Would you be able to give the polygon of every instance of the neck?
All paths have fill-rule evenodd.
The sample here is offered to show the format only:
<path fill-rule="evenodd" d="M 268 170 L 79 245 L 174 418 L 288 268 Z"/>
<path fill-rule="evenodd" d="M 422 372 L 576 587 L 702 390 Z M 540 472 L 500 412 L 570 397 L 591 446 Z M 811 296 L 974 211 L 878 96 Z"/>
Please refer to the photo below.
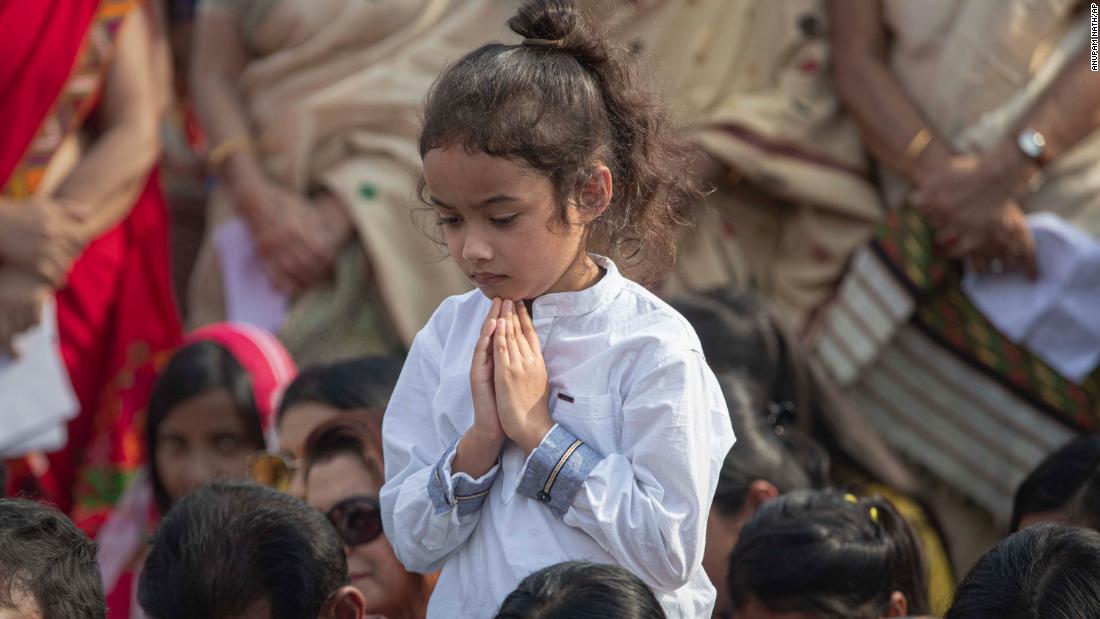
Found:
<path fill-rule="evenodd" d="M 600 268 L 583 250 L 578 257 L 570 266 L 558 281 L 547 293 L 568 292 L 574 292 L 586 289 L 596 284 L 600 279 L 602 275 Z"/>

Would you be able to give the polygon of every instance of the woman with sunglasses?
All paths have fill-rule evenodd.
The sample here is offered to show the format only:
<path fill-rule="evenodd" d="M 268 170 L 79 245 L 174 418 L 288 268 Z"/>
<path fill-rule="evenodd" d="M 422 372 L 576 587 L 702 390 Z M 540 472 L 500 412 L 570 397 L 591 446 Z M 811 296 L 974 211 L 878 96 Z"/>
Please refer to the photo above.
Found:
<path fill-rule="evenodd" d="M 112 618 L 127 619 L 143 616 L 133 597 L 138 573 L 145 558 L 146 542 L 157 521 L 173 504 L 204 482 L 219 477 L 247 477 L 249 459 L 256 450 L 275 445 L 272 436 L 277 399 L 297 371 L 293 360 L 274 336 L 252 326 L 224 323 L 198 329 L 187 336 L 184 346 L 171 357 L 154 386 L 148 406 L 145 438 L 148 464 L 134 479 L 98 534 L 99 555 Z"/>
<path fill-rule="evenodd" d="M 306 441 L 303 468 L 306 501 L 327 516 L 343 538 L 352 583 L 365 596 L 368 615 L 375 614 L 391 619 L 423 619 L 436 577 L 407 572 L 397 559 L 382 529 L 378 495 L 384 479 L 381 440 L 382 409 L 364 409 L 328 421 L 316 428 Z"/>
<path fill-rule="evenodd" d="M 278 440 L 278 450 L 256 452 L 250 465 L 250 474 L 256 481 L 300 498 L 304 498 L 304 481 L 301 461 L 305 456 L 305 445 L 310 434 L 324 422 L 341 417 L 345 414 L 368 410 L 384 411 L 402 368 L 402 359 L 390 356 L 366 356 L 308 368 L 302 371 L 287 388 L 281 400 L 276 417 Z"/>

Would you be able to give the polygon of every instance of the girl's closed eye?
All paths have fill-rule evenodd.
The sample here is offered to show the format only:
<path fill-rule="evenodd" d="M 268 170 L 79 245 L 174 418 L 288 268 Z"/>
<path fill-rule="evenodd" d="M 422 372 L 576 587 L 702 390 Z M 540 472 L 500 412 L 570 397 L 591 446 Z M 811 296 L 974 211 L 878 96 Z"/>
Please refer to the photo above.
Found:
<path fill-rule="evenodd" d="M 491 217 L 489 218 L 490 222 L 495 226 L 500 227 L 505 227 L 509 226 L 514 223 L 519 214 L 512 214 L 507 216 Z"/>
<path fill-rule="evenodd" d="M 461 223 L 461 217 L 457 216 L 450 215 L 444 214 L 440 214 L 437 220 L 437 224 L 443 226 L 455 226 Z"/>

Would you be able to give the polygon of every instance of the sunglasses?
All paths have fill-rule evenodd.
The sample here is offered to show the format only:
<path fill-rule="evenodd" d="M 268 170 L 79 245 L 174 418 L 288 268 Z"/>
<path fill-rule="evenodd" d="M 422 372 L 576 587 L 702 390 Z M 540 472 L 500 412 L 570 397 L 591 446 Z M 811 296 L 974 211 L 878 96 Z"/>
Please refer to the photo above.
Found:
<path fill-rule="evenodd" d="M 379 503 L 377 499 L 369 496 L 354 496 L 341 501 L 327 511 L 325 515 L 337 530 L 344 543 L 350 547 L 360 546 L 368 543 L 380 536 L 383 532 Z"/>
<path fill-rule="evenodd" d="M 251 457 L 248 466 L 249 477 L 260 484 L 283 492 L 287 491 L 298 468 L 297 460 L 287 454 L 280 453 L 258 452 Z"/>

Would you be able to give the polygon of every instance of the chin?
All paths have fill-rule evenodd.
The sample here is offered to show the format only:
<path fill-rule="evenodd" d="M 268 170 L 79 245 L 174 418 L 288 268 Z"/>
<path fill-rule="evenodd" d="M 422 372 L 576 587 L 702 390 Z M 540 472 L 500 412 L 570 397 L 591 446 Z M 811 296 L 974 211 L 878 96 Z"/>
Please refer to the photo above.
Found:
<path fill-rule="evenodd" d="M 391 613 L 403 606 L 400 600 L 391 599 L 400 592 L 386 590 L 370 579 L 361 579 L 352 581 L 352 585 L 364 595 L 366 615 Z"/>
<path fill-rule="evenodd" d="M 515 300 L 526 297 L 517 294 L 518 287 L 512 282 L 504 282 L 500 284 L 477 285 L 478 289 L 489 299 L 496 297 L 503 299 L 510 299 Z"/>
<path fill-rule="evenodd" d="M 351 585 L 360 591 L 367 601 L 367 607 L 370 608 L 372 604 L 376 604 L 384 600 L 383 592 L 376 582 L 371 577 L 357 578 L 352 580 Z"/>

